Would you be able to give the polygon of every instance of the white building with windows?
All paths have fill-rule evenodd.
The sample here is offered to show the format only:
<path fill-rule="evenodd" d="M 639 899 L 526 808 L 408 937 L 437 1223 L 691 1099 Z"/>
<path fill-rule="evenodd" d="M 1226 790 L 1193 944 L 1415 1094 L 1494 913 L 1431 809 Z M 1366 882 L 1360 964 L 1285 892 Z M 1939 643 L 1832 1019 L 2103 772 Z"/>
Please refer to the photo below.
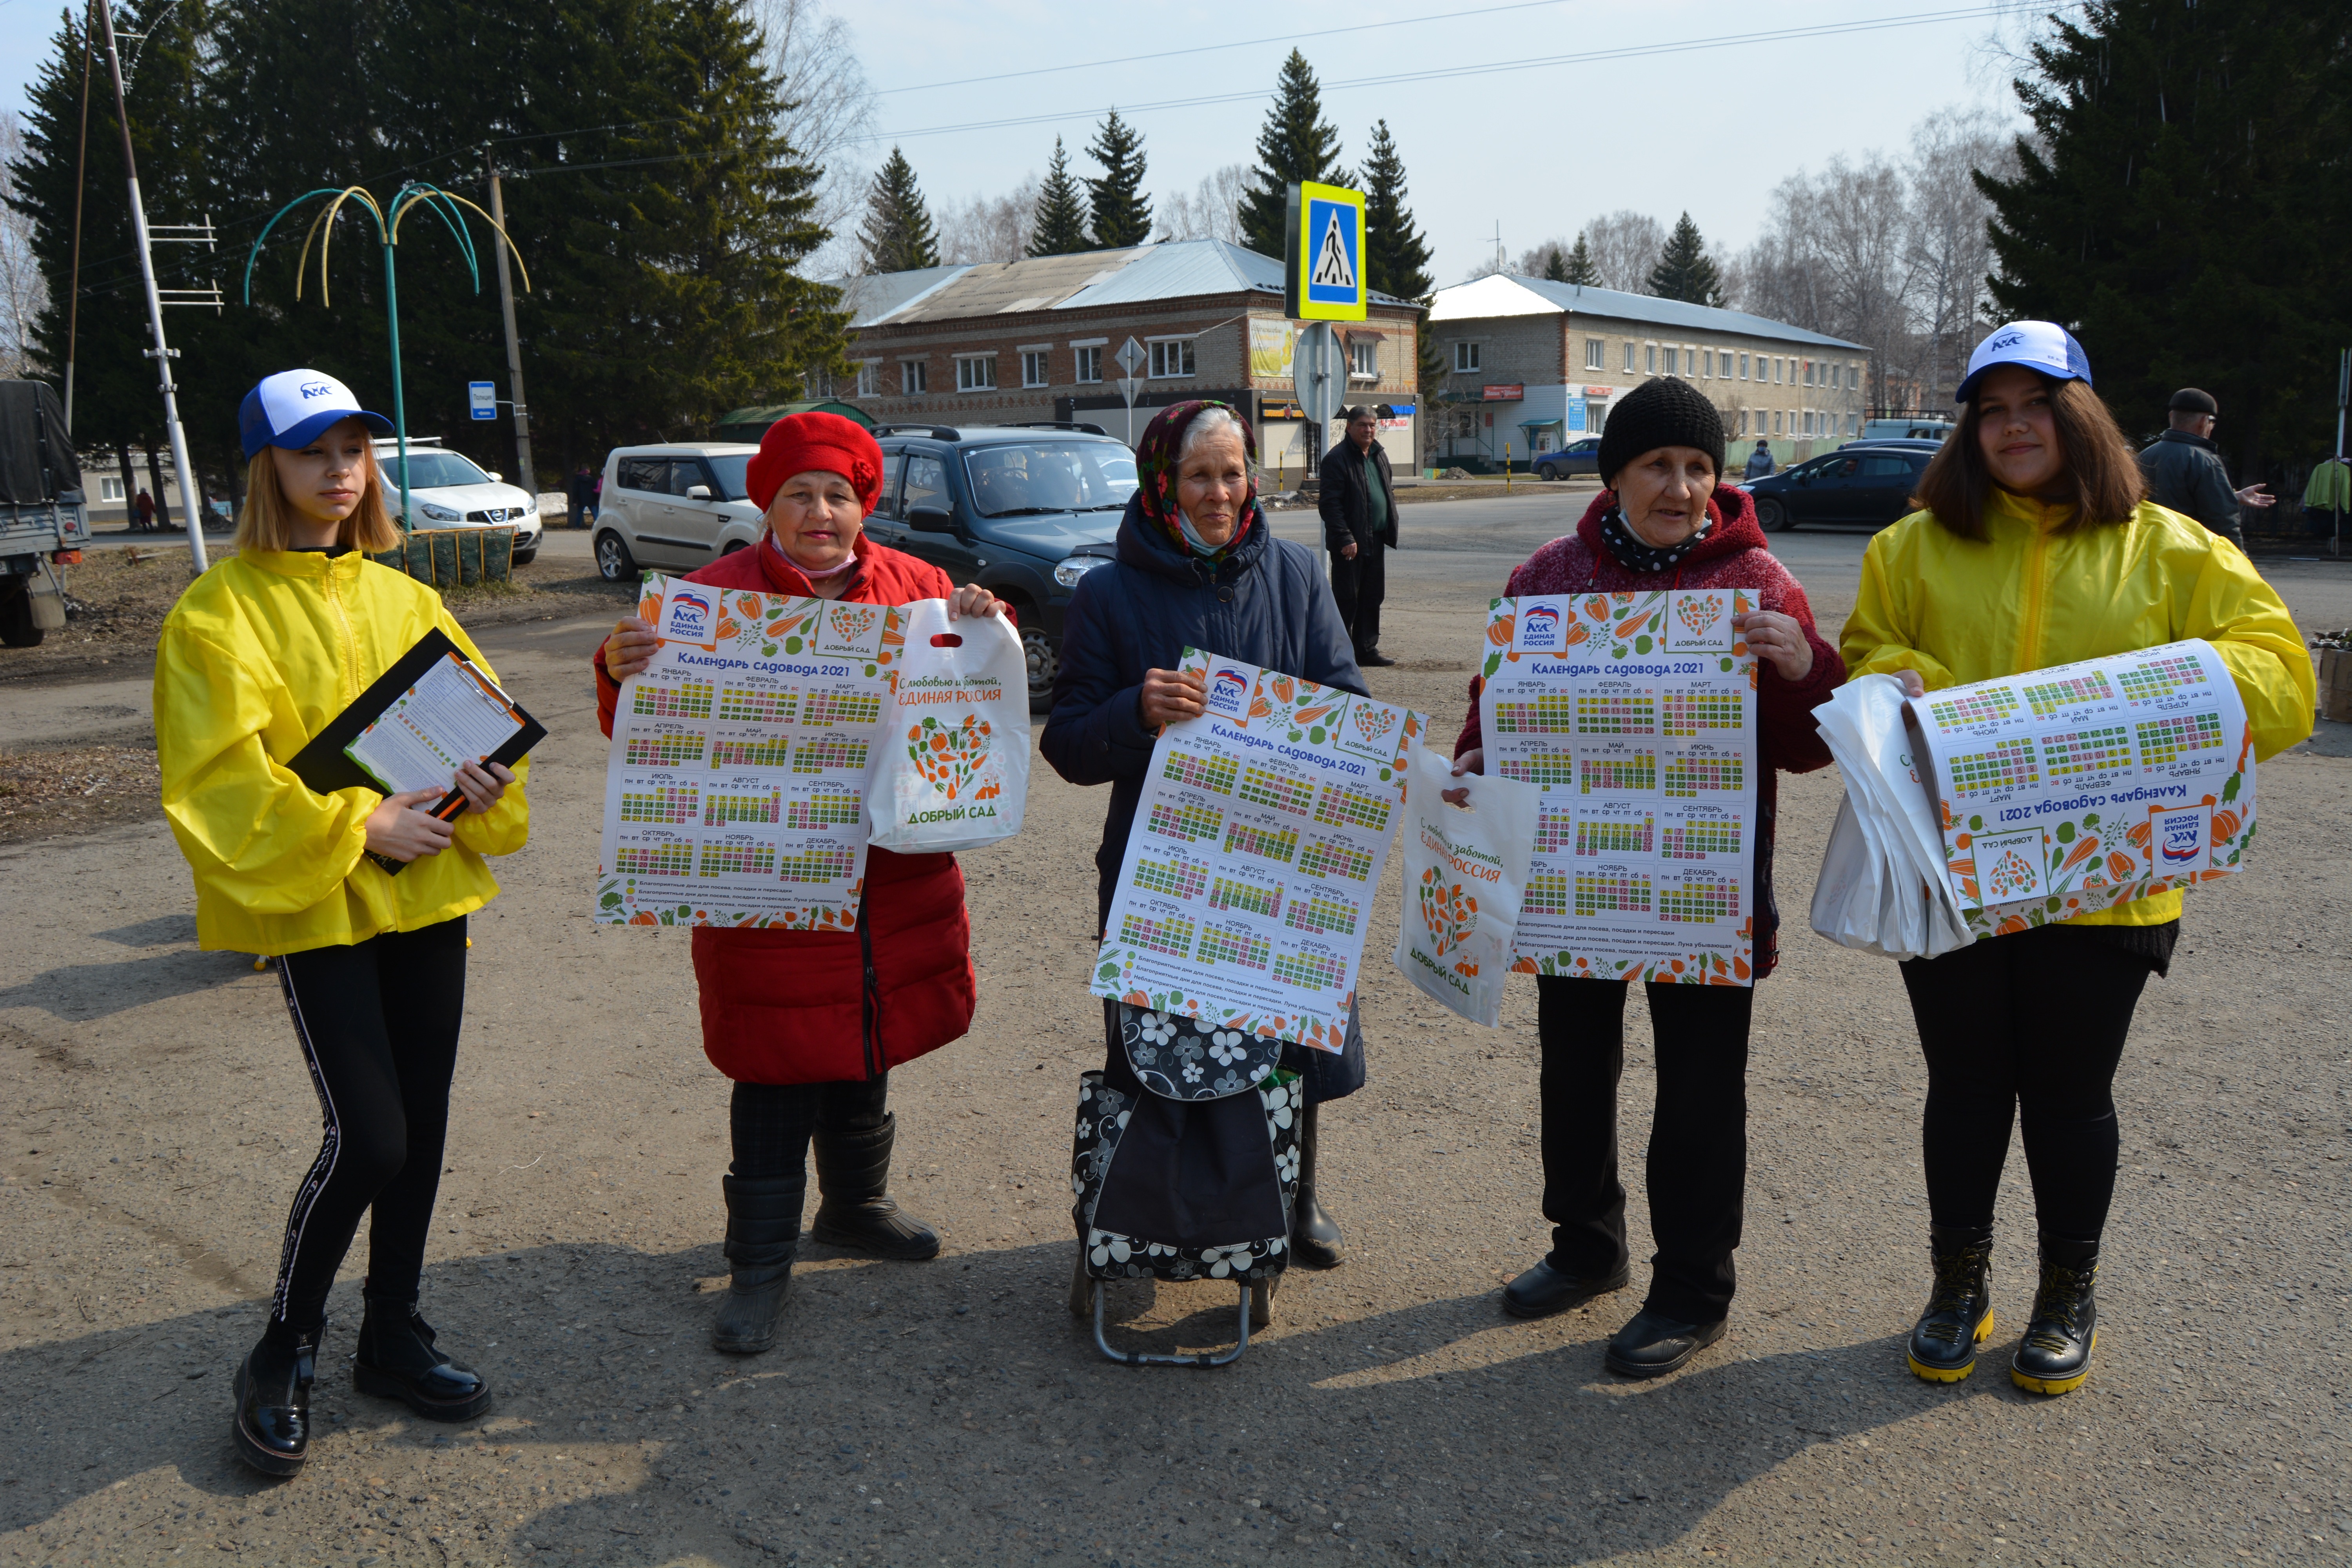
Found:
<path fill-rule="evenodd" d="M 1603 428 L 1611 403 L 1650 376 L 1677 374 L 1706 393 L 1723 413 L 1727 441 L 1738 452 L 1765 438 L 1783 465 L 1858 436 L 1866 404 L 1867 347 L 1742 312 L 1508 274 L 1496 274 L 1436 291 L 1425 328 L 1449 371 L 1445 387 L 1423 413 L 1434 425 L 1434 461 L 1496 469 L 1507 458 L 1515 467 Z"/>

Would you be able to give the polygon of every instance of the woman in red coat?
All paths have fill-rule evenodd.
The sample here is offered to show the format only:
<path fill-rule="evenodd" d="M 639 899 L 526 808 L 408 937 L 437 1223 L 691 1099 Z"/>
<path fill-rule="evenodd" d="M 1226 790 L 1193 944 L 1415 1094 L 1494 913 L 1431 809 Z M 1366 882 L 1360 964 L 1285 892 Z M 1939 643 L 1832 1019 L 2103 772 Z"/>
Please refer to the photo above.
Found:
<path fill-rule="evenodd" d="M 959 1037 L 969 1028 L 975 999 L 961 874 L 951 854 L 901 854 L 872 847 L 856 931 L 835 932 L 697 927 L 691 939 L 707 1057 L 732 1080 L 732 1173 L 724 1178 L 731 1287 L 712 1326 L 712 1344 L 724 1352 L 758 1353 L 772 1344 L 797 1244 L 812 1144 L 821 1200 L 811 1231 L 819 1241 L 898 1259 L 929 1259 L 940 1250 L 937 1232 L 902 1211 L 887 1190 L 896 1121 L 885 1108 L 888 1070 Z M 957 589 L 939 568 L 862 539 L 862 523 L 881 496 L 883 455 L 865 426 L 834 415 L 807 412 L 776 421 L 747 468 L 749 498 L 763 506 L 769 531 L 760 542 L 688 574 L 687 581 L 771 594 L 889 605 L 941 597 L 952 615 L 995 613 L 996 600 L 977 584 Z M 609 738 L 622 680 L 646 668 L 657 645 L 652 626 L 635 616 L 623 619 L 594 655 L 600 721 Z"/>

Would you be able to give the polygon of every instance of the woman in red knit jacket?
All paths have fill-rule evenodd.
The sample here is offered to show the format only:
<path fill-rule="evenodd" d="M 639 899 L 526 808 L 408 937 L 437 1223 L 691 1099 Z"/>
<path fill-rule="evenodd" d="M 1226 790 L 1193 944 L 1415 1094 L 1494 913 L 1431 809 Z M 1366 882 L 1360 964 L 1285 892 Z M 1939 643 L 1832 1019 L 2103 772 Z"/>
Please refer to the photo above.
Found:
<path fill-rule="evenodd" d="M 691 939 L 707 1057 L 731 1079 L 732 1172 L 724 1179 L 731 1285 L 712 1327 L 712 1344 L 723 1352 L 758 1353 L 772 1344 L 796 1248 L 812 1143 L 821 1198 L 811 1233 L 820 1241 L 893 1258 L 929 1259 L 940 1251 L 937 1233 L 901 1210 L 887 1191 L 896 1119 L 885 1109 L 888 1070 L 960 1037 L 968 1029 L 976 1002 L 962 878 L 952 854 L 900 854 L 872 847 L 856 931 L 835 932 L 697 927 Z M 763 506 L 768 531 L 761 541 L 688 574 L 687 581 L 779 595 L 880 604 L 948 599 L 950 616 L 996 613 L 997 602 L 977 584 L 957 589 L 940 568 L 862 539 L 863 521 L 879 500 L 884 471 L 880 448 L 864 426 L 835 415 L 806 412 L 772 424 L 747 470 L 749 498 Z M 646 668 L 657 644 L 652 626 L 635 616 L 623 619 L 593 656 L 602 727 L 610 736 L 620 681 Z"/>
<path fill-rule="evenodd" d="M 1645 383 L 1611 410 L 1598 458 L 1604 486 L 1573 534 L 1548 543 L 1509 576 L 1506 596 L 1733 586 L 1753 591 L 1760 606 L 1735 621 L 1759 661 L 1758 820 L 1755 837 L 1754 974 L 1759 980 L 1775 966 L 1778 915 L 1770 889 L 1777 770 L 1809 772 L 1832 761 L 1810 714 L 1845 678 L 1839 653 L 1817 635 L 1803 589 L 1769 551 L 1746 492 L 1717 487 L 1725 432 L 1713 403 L 1678 377 Z M 1643 1310 L 1612 1339 L 1606 1363 L 1622 1376 L 1651 1377 L 1675 1370 L 1722 1336 L 1736 1281 L 1731 1258 L 1740 1237 L 1745 1163 L 1745 1076 L 1753 990 L 1746 986 L 1648 985 L 1659 1081 L 1645 1175 L 1656 1242 L 1652 1285 Z M 1622 1063 L 1623 981 L 1538 976 L 1544 1214 L 1554 1225 L 1552 1251 L 1506 1288 L 1505 1310 L 1521 1318 L 1555 1314 L 1629 1283 L 1624 1201 L 1616 1158 L 1616 1096 Z M 1476 680 L 1469 716 L 1456 745 L 1455 773 L 1484 772 Z"/>

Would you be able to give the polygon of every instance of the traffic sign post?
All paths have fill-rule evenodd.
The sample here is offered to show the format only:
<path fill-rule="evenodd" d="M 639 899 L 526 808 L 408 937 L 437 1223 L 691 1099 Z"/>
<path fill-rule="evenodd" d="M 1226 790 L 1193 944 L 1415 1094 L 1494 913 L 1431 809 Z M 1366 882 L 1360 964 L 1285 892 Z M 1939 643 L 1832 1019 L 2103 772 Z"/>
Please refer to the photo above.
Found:
<path fill-rule="evenodd" d="M 1364 275 L 1365 196 L 1360 192 L 1308 182 L 1289 186 L 1286 208 L 1286 313 L 1296 321 L 1364 321 L 1368 318 L 1369 289 Z"/>
<path fill-rule="evenodd" d="M 1116 362 L 1125 374 L 1118 384 L 1127 407 L 1127 442 L 1132 447 L 1135 444 L 1134 410 L 1136 402 L 1143 386 L 1143 380 L 1137 373 L 1147 358 L 1146 350 L 1130 335 L 1114 357 Z"/>
<path fill-rule="evenodd" d="M 473 381 L 468 383 L 468 396 L 471 417 L 477 421 L 494 420 L 497 416 L 496 384 L 490 381 Z"/>
<path fill-rule="evenodd" d="M 1311 480 L 1317 473 L 1329 422 L 1337 416 L 1344 398 L 1348 374 L 1345 347 L 1337 330 L 1328 321 L 1314 321 L 1303 327 L 1294 352 L 1294 392 L 1303 417 L 1303 441 L 1307 467 L 1305 479 Z"/>

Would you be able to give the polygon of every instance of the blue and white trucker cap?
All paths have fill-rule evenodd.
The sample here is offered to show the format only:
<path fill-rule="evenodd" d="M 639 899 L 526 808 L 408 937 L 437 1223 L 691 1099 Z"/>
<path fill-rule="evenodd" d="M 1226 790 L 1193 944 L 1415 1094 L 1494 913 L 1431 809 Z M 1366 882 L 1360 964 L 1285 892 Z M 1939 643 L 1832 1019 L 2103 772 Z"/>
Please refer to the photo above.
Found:
<path fill-rule="evenodd" d="M 299 450 L 334 424 L 350 417 L 362 418 L 381 433 L 391 434 L 393 424 L 383 416 L 362 408 L 349 388 L 334 377 L 309 369 L 294 369 L 266 376 L 245 397 L 239 410 L 240 436 L 248 460 L 268 445 Z"/>
<path fill-rule="evenodd" d="M 2000 364 L 2018 364 L 2060 380 L 2077 379 L 2091 386 L 2093 381 L 2087 358 L 2079 343 L 2063 327 L 2046 321 L 2020 321 L 2001 326 L 1976 348 L 1969 360 L 1967 374 L 1956 391 L 1956 403 L 1968 403 L 1985 371 Z"/>

